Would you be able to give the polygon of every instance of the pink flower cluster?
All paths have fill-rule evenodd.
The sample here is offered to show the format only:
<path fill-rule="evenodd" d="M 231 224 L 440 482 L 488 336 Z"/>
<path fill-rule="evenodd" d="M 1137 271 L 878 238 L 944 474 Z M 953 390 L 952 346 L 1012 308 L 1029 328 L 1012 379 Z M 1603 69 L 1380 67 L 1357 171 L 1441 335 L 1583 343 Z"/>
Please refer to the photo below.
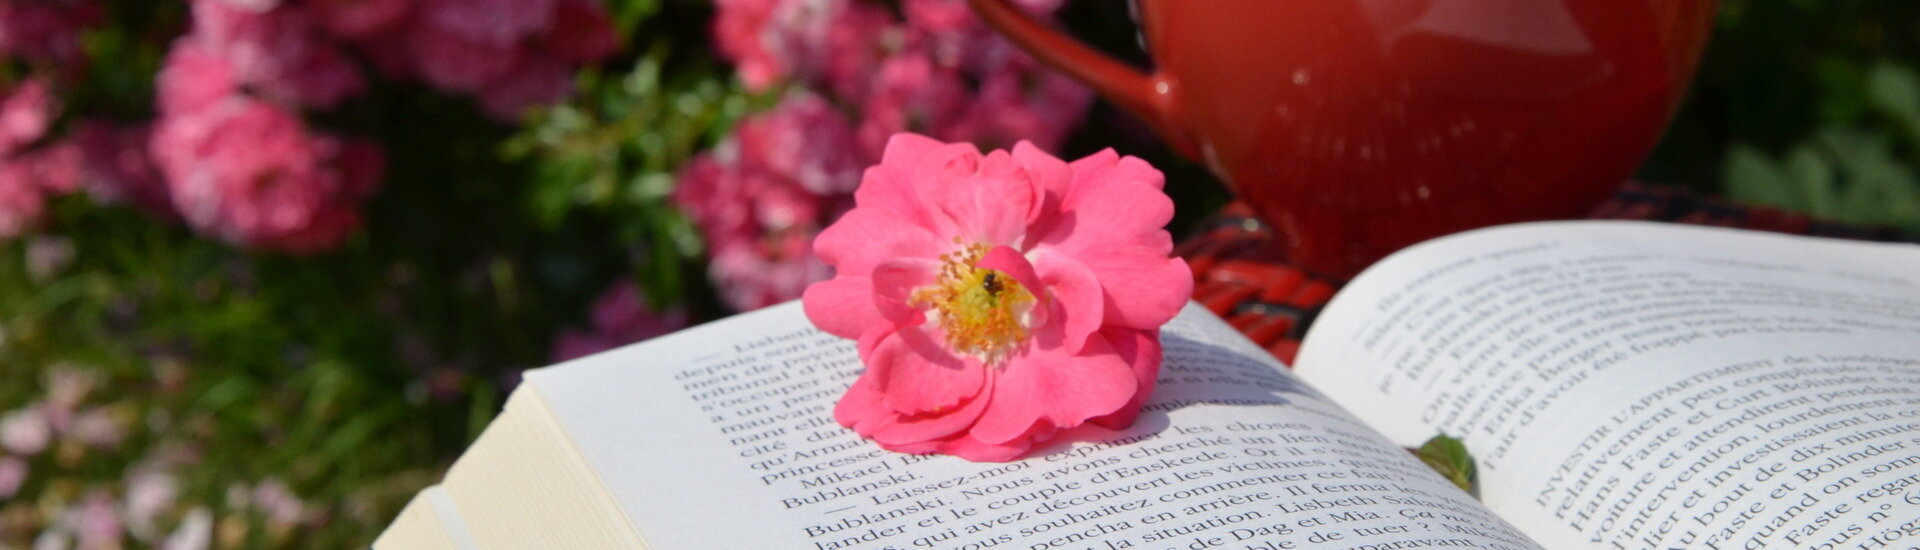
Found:
<path fill-rule="evenodd" d="M 815 234 L 848 208 L 862 168 L 878 161 L 890 135 L 914 131 L 942 139 L 1003 148 L 1023 139 L 1051 150 L 1078 124 L 1091 100 L 1090 92 L 1064 75 L 1048 71 L 978 21 L 963 0 L 904 0 L 899 11 L 865 0 L 716 0 L 715 48 L 734 62 L 741 82 L 752 92 L 786 88 L 781 104 L 741 121 L 734 134 L 685 166 L 674 198 L 702 229 L 710 246 L 710 276 L 729 305 L 744 311 L 797 298 L 806 285 L 830 274 L 807 247 Z M 1028 0 L 1027 7 L 1043 14 L 1057 10 L 1058 0 Z"/>
<path fill-rule="evenodd" d="M 364 53 L 392 78 L 414 76 L 446 91 L 475 95 L 483 110 L 499 120 L 514 120 L 528 106 L 557 101 L 572 93 L 572 74 L 581 65 L 601 60 L 617 51 L 621 41 L 604 7 L 596 0 L 308 0 L 323 17 L 324 25 Z"/>
<path fill-rule="evenodd" d="M 374 193 L 385 166 L 380 150 L 368 143 L 331 136 L 308 127 L 300 115 L 305 110 L 329 110 L 365 92 L 368 82 L 347 52 L 358 50 L 390 77 L 416 77 L 447 91 L 474 95 L 485 113 L 509 121 L 529 106 L 559 100 L 571 92 L 572 74 L 577 65 L 602 59 L 618 48 L 618 37 L 603 7 L 593 0 L 191 0 L 193 27 L 172 45 L 157 82 L 159 118 L 152 130 L 150 151 L 174 210 L 193 228 L 249 248 L 305 253 L 334 249 L 359 225 L 360 207 Z M 93 163 L 118 196 L 142 205 L 153 201 L 153 193 L 136 184 L 138 168 L 104 160 Z"/>
<path fill-rule="evenodd" d="M 24 80 L 10 89 L 0 88 L 0 237 L 14 237 L 37 224 L 45 213 L 47 200 L 53 196 L 73 191 L 80 181 L 81 152 L 70 143 L 48 142 L 45 138 L 58 111 L 57 101 L 44 80 Z"/>

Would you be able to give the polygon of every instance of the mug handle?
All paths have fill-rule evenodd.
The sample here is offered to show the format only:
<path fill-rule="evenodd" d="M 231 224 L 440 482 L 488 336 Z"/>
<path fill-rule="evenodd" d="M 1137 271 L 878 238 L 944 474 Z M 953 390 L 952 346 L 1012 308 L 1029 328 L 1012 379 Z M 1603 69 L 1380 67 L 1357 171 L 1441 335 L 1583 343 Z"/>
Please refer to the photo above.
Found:
<path fill-rule="evenodd" d="M 1039 60 L 1085 83 L 1121 108 L 1144 120 L 1179 153 L 1190 158 L 1198 158 L 1197 151 L 1175 98 L 1177 87 L 1174 80 L 1161 73 L 1147 74 L 1098 52 L 1034 19 L 1008 0 L 967 0 L 983 21 Z"/>

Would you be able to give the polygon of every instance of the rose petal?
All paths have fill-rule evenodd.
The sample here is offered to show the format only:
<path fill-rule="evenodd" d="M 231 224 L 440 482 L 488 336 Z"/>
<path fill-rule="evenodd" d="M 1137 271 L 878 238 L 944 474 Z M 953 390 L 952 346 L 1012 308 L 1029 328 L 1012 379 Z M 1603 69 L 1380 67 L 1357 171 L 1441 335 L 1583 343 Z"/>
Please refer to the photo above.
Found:
<path fill-rule="evenodd" d="M 821 330 L 843 338 L 857 339 L 866 328 L 884 324 L 884 320 L 875 305 L 872 280 L 864 276 L 841 276 L 833 279 L 812 284 L 803 293 L 802 302 L 807 317 Z"/>
<path fill-rule="evenodd" d="M 1076 258 L 1098 278 L 1105 299 L 1104 308 L 1105 324 L 1145 330 L 1158 328 L 1173 318 L 1190 299 L 1194 284 L 1192 272 L 1184 260 L 1138 249 L 1123 249 L 1107 254 L 1084 255 Z"/>
<path fill-rule="evenodd" d="M 916 326 L 901 329 L 891 338 L 881 341 L 874 349 L 868 362 L 870 373 L 876 375 L 888 406 L 901 414 L 912 415 L 944 412 L 981 393 L 985 380 L 985 368 L 976 359 L 959 357 L 949 352 L 937 338 Z"/>
<path fill-rule="evenodd" d="M 941 211 L 954 220 L 960 236 L 968 241 L 993 245 L 1018 245 L 1024 242 L 1028 226 L 1033 220 L 1038 194 L 1031 176 L 1006 151 L 994 151 L 983 158 L 972 171 L 965 166 L 955 166 L 941 174 L 933 194 Z"/>
<path fill-rule="evenodd" d="M 1023 140 L 1016 144 L 1012 150 L 1012 157 L 1022 165 L 1034 181 L 1039 198 L 1032 205 L 1034 210 L 1029 219 L 1038 218 L 1047 207 L 1046 201 L 1053 201 L 1052 208 L 1057 209 L 1059 201 L 1064 198 L 1072 182 L 1073 172 L 1070 166 L 1060 159 L 1041 150 L 1030 142 Z M 1110 148 L 1107 153 L 1112 154 Z"/>
<path fill-rule="evenodd" d="M 1162 361 L 1162 351 L 1157 330 L 1150 331 L 1121 328 L 1107 328 L 1101 332 L 1112 345 L 1116 353 L 1131 365 L 1138 387 L 1132 399 L 1112 414 L 1094 418 L 1089 421 L 1114 430 L 1122 430 L 1132 425 L 1137 418 L 1140 408 L 1150 396 L 1157 382 L 1157 377 Z"/>
<path fill-rule="evenodd" d="M 898 132 L 889 139 L 880 163 L 865 171 L 860 187 L 855 191 L 856 204 L 862 208 L 872 207 L 890 211 L 901 218 L 939 235 L 956 235 L 957 230 L 952 219 L 930 202 L 941 173 L 957 162 L 964 164 L 977 162 L 980 153 L 970 145 L 942 143 L 923 136 Z"/>
<path fill-rule="evenodd" d="M 900 258 L 882 262 L 873 272 L 870 301 L 882 317 L 900 326 L 920 325 L 924 320 L 924 314 L 921 308 L 911 304 L 914 290 L 935 283 L 942 265 L 938 261 L 915 258 Z"/>
<path fill-rule="evenodd" d="M 1174 206 L 1170 198 L 1151 182 L 1158 180 L 1158 172 L 1148 175 L 1114 168 L 1097 170 L 1090 174 L 1076 172 L 1074 185 L 1062 200 L 1059 214 L 1063 217 L 1040 242 L 1076 255 L 1102 252 L 1115 247 L 1145 247 L 1157 245 L 1156 235 L 1165 235 L 1164 227 L 1173 218 Z M 1119 166 L 1132 166 L 1129 162 Z M 1149 166 L 1139 170 L 1152 170 Z"/>
<path fill-rule="evenodd" d="M 823 261 L 835 267 L 837 274 L 866 277 L 881 263 L 890 259 L 906 257 L 934 259 L 952 247 L 926 229 L 887 209 L 858 207 L 842 215 L 840 219 L 822 231 L 814 240 L 814 250 Z"/>
<path fill-rule="evenodd" d="M 1022 437 L 998 444 L 987 444 L 974 437 L 963 435 L 944 442 L 939 448 L 941 452 L 951 454 L 973 462 L 1006 462 L 1015 460 L 1026 454 L 1032 447 L 1033 438 Z"/>
<path fill-rule="evenodd" d="M 968 433 L 986 444 L 1001 444 L 1027 433 L 1036 423 L 1043 422 L 1059 429 L 1076 427 L 1088 419 L 1113 413 L 1132 398 L 1138 387 L 1131 367 L 1115 353 L 1104 337 L 1096 335 L 1089 338 L 1082 354 L 1068 354 L 1059 348 L 1036 346 L 1027 353 L 1010 360 L 994 380 L 993 399 L 979 420 Z"/>
<path fill-rule="evenodd" d="M 876 378 L 863 376 L 854 383 L 836 406 L 835 417 L 840 423 L 887 448 L 904 452 L 931 452 L 938 449 L 942 441 L 962 431 L 975 421 L 988 403 L 988 395 L 983 394 L 970 399 L 966 405 L 943 414 L 915 415 L 909 416 L 900 414 L 887 405 Z"/>
<path fill-rule="evenodd" d="M 1056 323 L 1062 332 L 1063 339 L 1061 344 L 1069 354 L 1081 353 L 1089 335 L 1100 329 L 1106 317 L 1104 311 L 1106 299 L 1103 294 L 1102 285 L 1093 272 L 1078 261 L 1065 255 L 1043 251 L 1037 253 L 1036 267 L 1052 299 L 1049 311 L 1049 322 Z"/>

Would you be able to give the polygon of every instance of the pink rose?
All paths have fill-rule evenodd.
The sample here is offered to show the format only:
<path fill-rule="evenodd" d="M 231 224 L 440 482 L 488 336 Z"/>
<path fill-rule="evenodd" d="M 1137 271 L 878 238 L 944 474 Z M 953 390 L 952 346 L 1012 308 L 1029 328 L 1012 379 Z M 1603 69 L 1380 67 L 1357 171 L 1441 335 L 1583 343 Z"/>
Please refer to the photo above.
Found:
<path fill-rule="evenodd" d="M 199 48 L 190 55 L 210 58 L 180 60 L 207 64 L 192 67 L 195 72 L 211 71 L 213 63 L 224 63 L 225 77 L 205 84 L 173 83 L 210 91 L 227 81 L 251 86 L 267 97 L 307 107 L 330 108 L 365 91 L 365 83 L 361 75 L 333 43 L 322 36 L 306 12 L 295 6 L 281 6 L 262 11 L 256 11 L 213 0 L 198 0 L 193 3 L 194 26 L 192 32 L 176 41 L 175 48 Z M 193 76 L 214 76 L 202 73 Z"/>
<path fill-rule="evenodd" d="M 239 81 L 231 63 L 203 42 L 182 38 L 174 42 L 163 62 L 156 80 L 156 107 L 164 117 L 194 112 L 220 102 L 239 91 Z"/>
<path fill-rule="evenodd" d="M 237 96 L 195 115 L 163 118 L 152 140 L 152 155 L 166 177 L 174 204 L 190 226 L 245 246 L 299 253 L 315 252 L 335 247 L 358 225 L 360 204 L 372 194 L 382 168 L 379 152 L 367 145 L 310 134 L 297 116 L 272 104 Z"/>
<path fill-rule="evenodd" d="M 750 162 L 762 162 L 768 170 L 791 178 L 807 191 L 821 195 L 852 192 L 859 182 L 859 175 L 865 164 L 857 148 L 851 146 L 855 141 L 853 129 L 842 114 L 819 96 L 803 94 L 791 96 L 771 110 L 741 122 L 736 130 L 742 158 Z"/>
<path fill-rule="evenodd" d="M 1105 151 L 1068 164 L 1024 142 L 983 156 L 971 146 L 947 144 L 905 133 L 891 139 L 879 164 L 868 171 L 856 195 L 857 206 L 818 236 L 814 249 L 835 271 L 834 279 L 808 287 L 803 304 L 810 319 L 825 332 L 856 340 L 867 369 L 838 404 L 834 416 L 842 424 L 892 450 L 915 453 L 947 453 L 982 461 L 1013 460 L 1059 431 L 1092 421 L 1116 428 L 1130 424 L 1153 385 L 1160 361 L 1159 329 L 1187 302 L 1193 282 L 1185 262 L 1169 256 L 1173 241 L 1163 228 L 1174 212 L 1160 172 L 1143 161 Z"/>
<path fill-rule="evenodd" d="M 774 11 L 771 25 L 763 31 L 762 39 L 779 58 L 782 69 L 794 77 L 846 98 L 857 98 L 863 95 L 874 68 L 885 55 L 886 35 L 894 31 L 894 18 L 884 7 L 858 0 L 801 0 L 784 2 Z"/>
<path fill-rule="evenodd" d="M 952 127 L 968 108 L 969 93 L 958 72 L 937 68 L 929 57 L 911 52 L 890 57 L 879 67 L 871 92 L 864 101 L 861 120 L 857 131 L 861 149 L 870 159 L 879 157 L 891 136 L 901 132 L 923 132 L 932 133 Z"/>
<path fill-rule="evenodd" d="M 715 47 L 722 55 L 735 63 L 737 73 L 749 91 L 763 91 L 786 74 L 782 62 L 769 47 L 762 33 L 773 17 L 774 10 L 781 4 L 781 0 L 715 0 L 716 12 L 713 31 Z"/>
<path fill-rule="evenodd" d="M 672 198 L 702 230 L 710 252 L 709 274 L 726 303 L 739 310 L 751 310 L 798 298 L 807 284 L 827 278 L 827 268 L 809 251 L 809 242 L 823 224 L 840 213 L 858 177 L 861 162 L 851 129 L 836 109 L 815 95 L 792 95 L 772 110 L 749 117 L 737 126 L 735 135 L 711 151 L 696 157 L 684 167 Z"/>

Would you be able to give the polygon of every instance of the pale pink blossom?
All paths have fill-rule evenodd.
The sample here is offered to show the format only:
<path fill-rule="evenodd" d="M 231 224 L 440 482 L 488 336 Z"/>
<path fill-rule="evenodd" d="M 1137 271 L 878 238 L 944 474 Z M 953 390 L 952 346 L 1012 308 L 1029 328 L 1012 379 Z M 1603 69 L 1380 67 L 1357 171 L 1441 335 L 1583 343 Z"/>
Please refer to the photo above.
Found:
<path fill-rule="evenodd" d="M 40 235 L 27 240 L 25 248 L 25 267 L 30 279 L 42 283 L 49 281 L 70 266 L 75 256 L 75 249 L 71 239 L 62 236 L 48 235 Z"/>
<path fill-rule="evenodd" d="M 206 507 L 196 507 L 189 511 L 181 523 L 158 547 L 162 550 L 205 550 L 210 548 L 213 528 L 213 515 Z"/>
<path fill-rule="evenodd" d="M 100 376 L 92 371 L 84 368 L 70 365 L 63 365 L 50 370 L 46 375 L 46 401 L 48 409 L 56 411 L 72 411 L 98 386 Z"/>
<path fill-rule="evenodd" d="M 819 235 L 814 251 L 835 270 L 834 279 L 808 287 L 803 304 L 810 319 L 823 331 L 858 341 L 866 370 L 836 406 L 837 421 L 888 449 L 913 453 L 948 453 L 972 460 L 1001 461 L 1016 459 L 1058 432 L 1092 422 L 1116 429 L 1130 424 L 1153 387 L 1160 361 L 1159 329 L 1187 302 L 1193 280 L 1184 261 L 1170 255 L 1173 241 L 1163 228 L 1174 212 L 1160 172 L 1143 161 L 1105 151 L 1068 164 L 1026 143 L 983 155 L 974 148 L 903 133 L 890 142 L 879 165 L 866 172 L 853 209 Z"/>
<path fill-rule="evenodd" d="M 272 478 L 259 483 L 254 487 L 249 500 L 252 507 L 262 512 L 270 524 L 281 526 L 293 526 L 304 522 L 307 516 L 308 505 L 288 488 L 280 479 Z"/>
<path fill-rule="evenodd" d="M 61 520 L 75 533 L 76 547 L 80 549 L 105 549 L 121 547 L 124 536 L 124 526 L 118 515 L 112 493 L 104 489 L 96 489 L 87 493 L 81 503 L 69 509 Z"/>
<path fill-rule="evenodd" d="M 75 415 L 67 433 L 72 439 L 86 445 L 97 448 L 110 448 L 118 446 L 126 436 L 125 427 L 122 421 L 106 408 L 96 407 L 80 411 Z"/>
<path fill-rule="evenodd" d="M 53 440 L 52 428 L 42 408 L 33 404 L 11 412 L 0 418 L 0 447 L 14 455 L 32 456 L 43 452 Z"/>
<path fill-rule="evenodd" d="M 30 473 L 30 468 L 26 461 L 12 456 L 0 456 L 0 501 L 10 500 L 15 496 L 25 483 Z"/>
<path fill-rule="evenodd" d="M 565 361 L 656 337 L 684 328 L 688 325 L 688 316 L 684 308 L 676 307 L 660 310 L 652 306 L 643 292 L 632 281 L 619 281 L 603 293 L 593 304 L 591 329 L 583 331 L 564 331 L 556 337 L 552 354 L 554 362 Z"/>
<path fill-rule="evenodd" d="M 155 521 L 172 508 L 179 496 L 179 485 L 173 474 L 149 468 L 135 471 L 127 478 L 124 510 L 129 530 L 139 534 L 152 534 L 155 530 Z"/>

